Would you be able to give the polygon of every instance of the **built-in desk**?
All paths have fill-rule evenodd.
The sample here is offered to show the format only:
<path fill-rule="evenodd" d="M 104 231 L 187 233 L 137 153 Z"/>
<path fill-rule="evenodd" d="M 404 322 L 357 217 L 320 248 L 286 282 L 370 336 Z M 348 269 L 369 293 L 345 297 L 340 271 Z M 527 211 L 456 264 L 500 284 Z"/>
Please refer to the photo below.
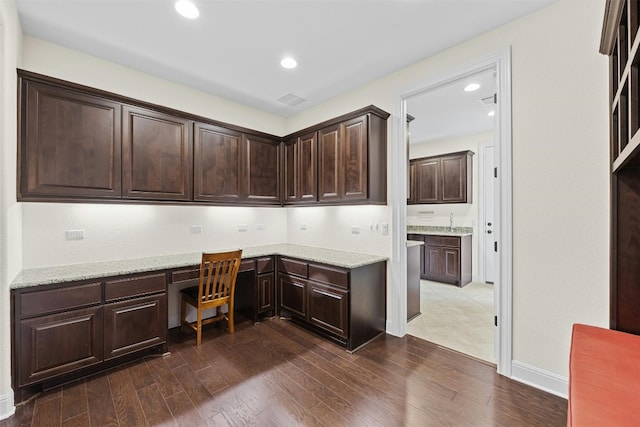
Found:
<path fill-rule="evenodd" d="M 12 378 L 16 402 L 20 402 L 36 388 L 50 386 L 117 365 L 150 352 L 167 352 L 167 286 L 198 278 L 201 252 L 124 260 L 108 261 L 62 266 L 27 269 L 20 272 L 11 285 L 12 368 Z M 265 316 L 274 315 L 281 305 L 276 284 L 280 258 L 296 259 L 323 272 L 339 272 L 360 286 L 362 272 L 375 272 L 375 280 L 365 281 L 379 283 L 359 292 L 376 294 L 375 301 L 382 301 L 375 313 L 370 313 L 371 320 L 358 318 L 359 329 L 351 335 L 359 337 L 355 342 L 347 329 L 342 335 L 330 330 L 333 319 L 351 324 L 343 312 L 331 313 L 331 289 L 326 283 L 333 275 L 306 277 L 309 284 L 318 283 L 315 294 L 305 295 L 304 304 L 314 308 L 323 318 L 311 317 L 301 324 L 339 342 L 350 350 L 374 332 L 383 333 L 386 314 L 386 257 L 298 245 L 281 244 L 243 248 L 243 258 L 236 286 L 236 311 L 254 322 Z M 305 320 L 295 315 L 295 321 Z M 323 330 L 323 319 L 328 322 Z"/>

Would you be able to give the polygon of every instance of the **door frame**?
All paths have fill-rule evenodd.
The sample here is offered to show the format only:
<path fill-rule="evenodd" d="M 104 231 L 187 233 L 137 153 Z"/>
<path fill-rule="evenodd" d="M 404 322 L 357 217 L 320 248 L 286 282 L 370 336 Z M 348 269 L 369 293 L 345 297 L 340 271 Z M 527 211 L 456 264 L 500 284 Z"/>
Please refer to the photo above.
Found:
<path fill-rule="evenodd" d="M 486 222 L 485 210 L 486 206 L 485 195 L 487 186 L 486 177 L 488 172 L 492 172 L 486 170 L 485 164 L 486 158 L 485 149 L 490 146 L 495 148 L 495 132 L 492 136 L 494 141 L 484 141 L 479 144 L 478 173 L 479 180 L 478 185 L 478 198 L 480 202 L 478 213 L 478 228 L 477 233 L 479 237 L 478 242 L 479 253 L 478 260 L 478 272 L 479 280 L 486 284 L 486 245 L 487 235 L 484 231 L 484 225 Z M 498 204 L 494 203 L 494 212 Z M 494 166 L 495 164 L 495 155 L 494 157 Z"/>
<path fill-rule="evenodd" d="M 396 285 L 390 291 L 392 309 L 386 330 L 393 335 L 405 336 L 407 327 L 406 316 L 407 266 L 406 241 L 407 211 L 406 198 L 407 194 L 408 152 L 407 141 L 406 115 L 407 111 L 406 100 L 411 97 L 443 86 L 492 67 L 496 72 L 497 94 L 498 98 L 495 131 L 496 166 L 498 170 L 498 181 L 495 195 L 499 207 L 495 213 L 497 226 L 494 231 L 498 246 L 498 253 L 496 275 L 494 286 L 498 295 L 495 310 L 498 319 L 496 332 L 497 340 L 497 350 L 496 361 L 498 373 L 511 378 L 512 366 L 512 214 L 512 133 L 511 110 L 511 46 L 472 61 L 439 77 L 416 82 L 409 87 L 395 94 L 393 119 L 391 133 L 396 143 L 390 149 L 390 154 L 395 173 L 390 174 L 390 188 L 394 189 L 390 195 L 392 214 L 393 234 L 390 267 L 390 280 Z"/>

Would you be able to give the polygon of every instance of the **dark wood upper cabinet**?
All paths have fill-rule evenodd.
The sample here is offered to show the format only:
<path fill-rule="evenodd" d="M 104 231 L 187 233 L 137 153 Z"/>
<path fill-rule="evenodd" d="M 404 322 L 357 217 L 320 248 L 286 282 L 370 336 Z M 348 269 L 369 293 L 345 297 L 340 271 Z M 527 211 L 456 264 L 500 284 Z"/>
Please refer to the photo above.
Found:
<path fill-rule="evenodd" d="M 120 170 L 121 148 L 121 107 L 119 103 L 56 86 L 22 79 L 20 87 L 21 92 L 19 110 L 20 120 L 18 185 L 18 200 L 35 200 L 51 197 L 74 197 L 119 198 L 121 194 L 121 175 Z"/>
<path fill-rule="evenodd" d="M 319 201 L 334 201 L 340 199 L 340 125 L 334 125 L 319 131 Z"/>
<path fill-rule="evenodd" d="M 242 161 L 242 133 L 209 124 L 195 123 L 194 148 L 194 199 L 201 201 L 238 202 L 242 199 L 241 189 L 243 185 L 241 181 Z"/>
<path fill-rule="evenodd" d="M 415 197 L 408 198 L 407 204 L 472 203 L 472 157 L 474 153 L 470 151 L 465 151 L 438 156 L 414 159 L 410 163 L 410 168 L 415 168 L 414 172 L 410 174 L 410 192 L 415 193 Z"/>
<path fill-rule="evenodd" d="M 192 165 L 193 159 L 190 131 L 192 124 L 190 120 L 142 108 L 125 105 L 123 109 L 122 154 L 123 197 L 129 198 L 163 200 L 191 200 Z"/>
<path fill-rule="evenodd" d="M 284 172 L 285 202 L 293 204 L 298 203 L 307 203 L 317 201 L 318 197 L 317 160 L 317 132 L 311 132 L 311 133 L 294 138 L 285 142 L 284 155 Z"/>
<path fill-rule="evenodd" d="M 281 151 L 281 144 L 279 140 L 272 140 L 252 135 L 246 134 L 243 136 L 244 154 L 246 162 L 243 168 L 246 186 L 245 190 L 246 198 L 250 203 L 265 204 L 281 204 L 281 183 L 280 179 Z"/>

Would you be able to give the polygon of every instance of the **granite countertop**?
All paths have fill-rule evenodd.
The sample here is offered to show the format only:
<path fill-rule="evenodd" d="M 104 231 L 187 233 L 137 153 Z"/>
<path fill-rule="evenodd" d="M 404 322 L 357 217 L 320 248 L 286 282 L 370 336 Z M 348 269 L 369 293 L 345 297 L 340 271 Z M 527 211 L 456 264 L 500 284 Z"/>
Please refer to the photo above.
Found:
<path fill-rule="evenodd" d="M 185 267 L 195 266 L 200 264 L 202 252 L 191 253 L 122 260 L 97 262 L 27 269 L 22 270 L 11 283 L 10 288 L 14 289 L 33 286 L 114 276 Z M 387 260 L 387 257 L 346 251 L 292 244 L 277 244 L 273 245 L 256 246 L 243 248 L 242 258 L 250 258 L 271 255 L 278 255 L 294 257 L 309 261 L 327 264 L 347 268 L 355 268 Z"/>
<path fill-rule="evenodd" d="M 473 227 L 453 227 L 453 231 L 449 227 L 443 226 L 421 226 L 407 225 L 407 233 L 410 234 L 436 235 L 443 236 L 464 236 L 473 234 Z"/>

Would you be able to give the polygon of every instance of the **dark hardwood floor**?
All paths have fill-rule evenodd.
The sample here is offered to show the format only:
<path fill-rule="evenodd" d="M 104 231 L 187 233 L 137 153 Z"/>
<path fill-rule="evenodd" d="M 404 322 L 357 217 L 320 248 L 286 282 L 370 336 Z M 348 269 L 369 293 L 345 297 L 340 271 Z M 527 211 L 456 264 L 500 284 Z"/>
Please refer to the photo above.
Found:
<path fill-rule="evenodd" d="M 284 320 L 272 319 L 253 326 L 246 322 L 236 325 L 236 333 L 231 336 L 218 327 L 205 331 L 201 347 L 195 347 L 195 336 L 186 332 L 182 341 L 176 330 L 171 331 L 170 356 L 152 357 L 44 393 L 18 408 L 14 416 L 0 423 L 0 427 L 17 426 L 242 426 L 247 425 L 270 426 L 565 426 L 567 405 L 565 400 L 497 375 L 494 367 L 411 336 L 400 338 L 389 336 L 380 337 L 351 356 L 340 348 Z"/>

